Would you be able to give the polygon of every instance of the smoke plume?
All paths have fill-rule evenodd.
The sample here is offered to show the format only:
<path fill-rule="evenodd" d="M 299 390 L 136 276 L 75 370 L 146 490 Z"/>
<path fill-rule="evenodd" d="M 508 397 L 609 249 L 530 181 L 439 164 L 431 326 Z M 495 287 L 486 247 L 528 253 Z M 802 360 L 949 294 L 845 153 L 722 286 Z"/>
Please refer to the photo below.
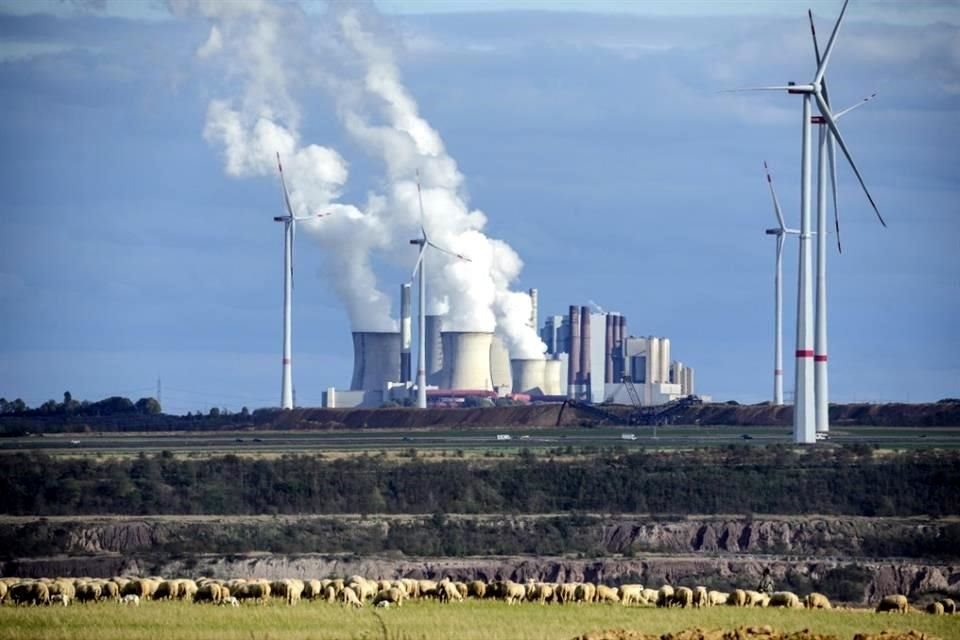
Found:
<path fill-rule="evenodd" d="M 469 258 L 469 262 L 428 248 L 425 270 L 430 310 L 444 312 L 444 329 L 467 331 L 496 331 L 504 337 L 513 357 L 539 357 L 546 348 L 527 322 L 532 307 L 528 295 L 509 289 L 521 272 L 523 261 L 507 243 L 484 234 L 487 217 L 482 211 L 471 208 L 457 163 L 447 152 L 439 134 L 420 113 L 417 103 L 404 86 L 388 39 L 376 25 L 378 17 L 370 7 L 353 3 L 334 4 L 323 18 L 325 53 L 333 46 L 339 55 L 309 55 L 310 36 L 301 32 L 309 22 L 298 8 L 259 0 L 216 2 L 209 0 L 176 0 L 172 6 L 178 14 L 199 14 L 212 22 L 207 41 L 197 46 L 197 56 L 207 62 L 218 61 L 243 88 L 242 95 L 211 100 L 203 136 L 222 151 L 226 173 L 233 177 L 276 176 L 276 152 L 282 157 L 293 207 L 298 215 L 327 211 L 333 215 L 299 224 L 321 245 L 332 272 L 331 284 L 346 307 L 354 330 L 396 330 L 396 322 L 390 318 L 390 298 L 379 289 L 372 263 L 378 259 L 402 268 L 412 268 L 416 250 L 407 241 L 419 236 L 421 221 L 433 243 Z M 289 89 L 288 72 L 303 60 L 327 60 L 322 83 L 335 100 L 337 118 L 350 137 L 383 165 L 382 193 L 370 193 L 362 204 L 341 202 L 349 174 L 347 162 L 336 150 L 300 140 L 300 107 Z M 419 171 L 424 213 L 421 219 L 416 180 Z"/>

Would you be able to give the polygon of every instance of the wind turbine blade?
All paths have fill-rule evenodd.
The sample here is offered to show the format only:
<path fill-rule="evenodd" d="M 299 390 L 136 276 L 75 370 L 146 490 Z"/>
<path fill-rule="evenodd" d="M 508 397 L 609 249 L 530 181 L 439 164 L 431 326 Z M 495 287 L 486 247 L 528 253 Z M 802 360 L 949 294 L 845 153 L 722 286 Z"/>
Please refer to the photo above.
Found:
<path fill-rule="evenodd" d="M 835 44 L 836 38 L 844 16 L 849 0 L 844 0 L 844 3 L 821 59 L 819 62 L 817 71 L 812 84 L 816 85 L 821 82 L 825 73 L 831 55 Z"/>
<path fill-rule="evenodd" d="M 818 104 L 819 109 L 836 142 L 840 147 L 846 157 L 862 188 L 882 225 L 886 228 L 886 224 L 879 211 L 858 169 L 855 164 L 849 151 L 838 129 L 833 115 L 820 94 L 815 92 L 814 96 Z"/>
<path fill-rule="evenodd" d="M 842 248 L 840 236 L 840 230 L 837 183 L 836 162 L 835 163 L 836 152 L 834 139 L 831 134 L 828 143 L 828 158 L 832 191 L 835 222 L 835 228 L 838 251 L 842 255 Z"/>
<path fill-rule="evenodd" d="M 785 230 L 785 223 L 779 203 L 774 188 L 771 175 L 766 161 L 764 161 L 764 166 L 766 173 L 766 177 L 773 202 L 775 212 L 781 231 Z"/>
<path fill-rule="evenodd" d="M 425 228 L 425 220 L 420 179 L 419 168 L 416 171 L 416 179 L 420 217 L 420 226 L 423 239 L 427 241 L 428 237 Z"/>
<path fill-rule="evenodd" d="M 294 215 L 292 209 L 287 189 L 285 182 L 283 171 L 280 159 L 279 153 L 276 153 L 278 167 L 283 193 L 285 206 L 288 213 L 291 217 Z"/>
<path fill-rule="evenodd" d="M 776 255 L 778 263 L 781 261 L 782 255 L 785 239 L 785 235 L 780 233 L 777 237 Z"/>
<path fill-rule="evenodd" d="M 458 253 L 449 250 L 439 246 L 432 242 L 428 240 L 426 244 L 435 249 L 439 251 L 455 257 L 468 262 L 473 262 L 470 258 Z"/>
<path fill-rule="evenodd" d="M 803 87 L 807 87 L 807 85 L 782 85 L 778 86 L 747 87 L 723 90 L 720 93 L 746 92 L 759 91 L 781 91 L 794 90 L 798 88 L 798 86 Z"/>
<path fill-rule="evenodd" d="M 410 281 L 411 283 L 416 276 L 418 271 L 421 267 L 424 255 L 426 248 L 426 244 L 424 243 L 419 250 L 417 259 L 411 275 Z"/>
<path fill-rule="evenodd" d="M 326 212 L 322 213 L 316 213 L 304 216 L 293 216 L 294 221 L 299 221 L 317 219 L 323 218 L 331 215 L 331 212 Z"/>
<path fill-rule="evenodd" d="M 815 57 L 818 68 L 820 66 L 821 59 L 814 22 L 811 9 L 808 9 L 808 15 L 813 43 L 815 53 Z"/>
<path fill-rule="evenodd" d="M 878 94 L 874 93 L 849 107 L 833 115 L 837 120 L 846 114 L 862 106 L 874 98 Z"/>

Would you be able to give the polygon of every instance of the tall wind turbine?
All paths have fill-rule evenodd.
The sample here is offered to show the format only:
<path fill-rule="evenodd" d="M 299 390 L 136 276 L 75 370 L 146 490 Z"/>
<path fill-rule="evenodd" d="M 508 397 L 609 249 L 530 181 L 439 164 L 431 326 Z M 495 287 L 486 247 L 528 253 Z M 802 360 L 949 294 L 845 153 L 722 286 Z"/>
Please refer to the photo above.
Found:
<path fill-rule="evenodd" d="M 426 409 L 425 338 L 425 312 L 426 308 L 425 285 L 425 253 L 428 247 L 453 256 L 461 260 L 471 262 L 469 258 L 441 247 L 430 240 L 426 231 L 419 171 L 416 172 L 417 189 L 420 215 L 420 223 L 421 237 L 410 240 L 410 244 L 419 246 L 418 256 L 411 277 L 418 276 L 418 353 L 417 386 L 417 408 Z"/>
<path fill-rule="evenodd" d="M 768 165 L 764 161 L 764 168 L 778 224 L 778 228 L 770 228 L 766 230 L 766 234 L 776 236 L 775 281 L 775 318 L 774 383 L 773 404 L 779 406 L 783 404 L 783 374 L 782 351 L 782 255 L 786 235 L 795 235 L 800 234 L 798 230 L 786 227 L 780 206 L 774 188 Z"/>
<path fill-rule="evenodd" d="M 826 257 L 827 251 L 826 227 L 827 209 L 827 173 L 829 169 L 832 189 L 836 237 L 838 252 L 842 253 L 840 231 L 834 142 L 824 116 L 813 116 L 812 123 L 818 125 L 817 223 L 816 288 L 814 356 L 815 429 L 818 437 L 826 437 L 829 432 L 829 399 L 827 337 Z M 816 62 L 819 68 L 821 58 L 812 13 L 809 9 L 808 14 Z M 871 100 L 877 94 L 872 94 L 854 105 L 834 115 L 834 121 Z M 823 101 L 829 109 L 830 103 L 825 76 L 821 81 Z M 879 222 L 885 224 L 881 216 Z"/>
<path fill-rule="evenodd" d="M 843 6 L 813 78 L 809 84 L 800 85 L 793 83 L 783 86 L 772 86 L 749 89 L 782 91 L 802 97 L 801 164 L 801 213 L 795 367 L 794 442 L 804 444 L 813 444 L 816 440 L 813 356 L 813 307 L 811 237 L 811 100 L 815 101 L 825 124 L 844 154 L 872 206 L 879 217 L 879 212 L 874 201 L 867 188 L 837 127 L 835 118 L 824 98 L 822 83 L 849 0 L 844 0 Z"/>
<path fill-rule="evenodd" d="M 302 216 L 294 215 L 286 186 L 279 154 L 277 152 L 277 161 L 283 196 L 284 203 L 287 215 L 274 217 L 274 221 L 284 222 L 284 267 L 283 290 L 283 335 L 282 358 L 281 408 L 291 410 L 294 406 L 292 375 L 291 348 L 291 312 L 292 300 L 295 226 L 298 221 L 320 218 L 330 214 L 325 213 Z"/>

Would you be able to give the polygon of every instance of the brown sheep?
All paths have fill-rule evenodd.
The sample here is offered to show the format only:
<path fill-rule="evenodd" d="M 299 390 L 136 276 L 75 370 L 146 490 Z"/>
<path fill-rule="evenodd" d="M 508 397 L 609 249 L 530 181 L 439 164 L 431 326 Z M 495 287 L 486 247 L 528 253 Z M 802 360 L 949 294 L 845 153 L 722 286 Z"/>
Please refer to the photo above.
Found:
<path fill-rule="evenodd" d="M 674 590 L 672 586 L 668 585 L 663 585 L 658 591 L 658 595 L 656 605 L 661 608 L 668 607 L 672 605 L 674 594 Z"/>
<path fill-rule="evenodd" d="M 824 594 L 814 592 L 807 595 L 804 602 L 806 608 L 813 609 L 831 609 L 831 604 L 828 598 Z"/>
<path fill-rule="evenodd" d="M 941 602 L 930 602 L 926 608 L 926 612 L 933 615 L 944 615 L 944 608 Z"/>
<path fill-rule="evenodd" d="M 693 591 L 693 606 L 696 608 L 700 608 L 710 606 L 710 602 L 707 590 L 704 586 L 696 586 Z"/>
<path fill-rule="evenodd" d="M 875 612 L 892 612 L 907 613 L 909 610 L 909 603 L 907 597 L 901 594 L 885 596 L 878 604 Z"/>
<path fill-rule="evenodd" d="M 397 587 L 390 587 L 390 588 L 382 590 L 374 597 L 373 602 L 375 606 L 383 602 L 389 603 L 398 607 L 402 606 L 402 602 L 405 597 L 405 594 L 403 590 Z"/>
<path fill-rule="evenodd" d="M 692 606 L 693 602 L 693 590 L 687 587 L 677 587 L 671 602 L 671 606 L 678 606 L 682 608 L 687 608 Z"/>
<path fill-rule="evenodd" d="M 578 602 L 585 602 L 589 603 L 595 601 L 596 591 L 596 585 L 589 582 L 582 583 L 578 584 L 575 595 L 575 600 Z"/>
<path fill-rule="evenodd" d="M 944 609 L 945 614 L 952 614 L 956 613 L 957 608 L 954 600 L 950 598 L 945 598 L 939 601 L 942 605 Z"/>
<path fill-rule="evenodd" d="M 486 583 L 480 580 L 474 580 L 467 583 L 467 595 L 470 597 L 474 597 L 480 599 L 484 598 L 487 586 Z"/>

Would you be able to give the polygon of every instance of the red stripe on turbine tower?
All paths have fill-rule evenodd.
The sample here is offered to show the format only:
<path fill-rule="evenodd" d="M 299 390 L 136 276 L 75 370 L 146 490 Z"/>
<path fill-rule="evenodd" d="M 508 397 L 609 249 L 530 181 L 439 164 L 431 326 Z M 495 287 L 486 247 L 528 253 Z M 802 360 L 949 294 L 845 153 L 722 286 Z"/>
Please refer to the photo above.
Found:
<path fill-rule="evenodd" d="M 796 350 L 796 357 L 801 358 L 812 358 L 814 355 L 813 350 Z"/>
<path fill-rule="evenodd" d="M 291 360 L 288 358 L 283 358 L 282 362 L 283 362 L 284 365 L 287 365 L 291 363 Z"/>
<path fill-rule="evenodd" d="M 826 362 L 827 360 L 827 355 L 815 355 L 814 357 L 814 361 L 817 362 Z"/>
<path fill-rule="evenodd" d="M 781 369 L 775 369 L 775 375 L 781 375 L 783 374 L 783 370 Z"/>

